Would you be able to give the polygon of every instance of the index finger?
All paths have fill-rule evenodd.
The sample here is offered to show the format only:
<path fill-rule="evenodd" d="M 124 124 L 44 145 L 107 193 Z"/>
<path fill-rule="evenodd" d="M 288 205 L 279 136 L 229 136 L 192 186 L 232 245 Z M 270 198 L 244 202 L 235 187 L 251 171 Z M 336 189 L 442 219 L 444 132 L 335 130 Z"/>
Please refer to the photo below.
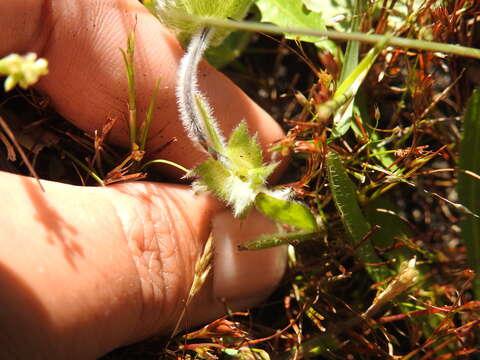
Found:
<path fill-rule="evenodd" d="M 194 146 L 188 138 L 179 120 L 175 94 L 177 66 L 184 52 L 173 35 L 167 30 L 136 0 L 81 0 L 55 2 L 53 6 L 46 6 L 51 1 L 43 1 L 44 6 L 31 5 L 31 11 L 25 11 L 23 16 L 37 22 L 38 26 L 31 26 L 32 31 L 40 29 L 41 34 L 31 35 L 23 34 L 27 39 L 27 50 L 35 50 L 49 60 L 50 72 L 39 84 L 39 88 L 50 96 L 53 104 L 60 113 L 76 125 L 88 131 L 100 130 L 108 117 L 113 117 L 117 120 L 108 140 L 123 146 L 129 146 L 127 119 L 128 84 L 122 57 L 119 49 L 126 47 L 128 35 L 135 29 L 136 40 L 135 62 L 138 117 L 143 121 L 156 81 L 161 80 L 153 121 L 147 146 L 151 157 L 167 159 L 190 168 L 203 159 L 206 155 Z M 209 99 L 223 131 L 227 135 L 241 120 L 245 119 L 252 133 L 258 132 L 259 141 L 264 149 L 283 136 L 282 130 L 272 118 L 226 77 L 204 62 L 200 67 L 200 87 Z M 33 0 L 26 0 L 22 3 L 26 6 Z M 176 142 L 164 148 L 175 137 Z M 169 168 L 170 176 L 176 171 Z M 8 48 L 4 43 L 0 50 Z"/>

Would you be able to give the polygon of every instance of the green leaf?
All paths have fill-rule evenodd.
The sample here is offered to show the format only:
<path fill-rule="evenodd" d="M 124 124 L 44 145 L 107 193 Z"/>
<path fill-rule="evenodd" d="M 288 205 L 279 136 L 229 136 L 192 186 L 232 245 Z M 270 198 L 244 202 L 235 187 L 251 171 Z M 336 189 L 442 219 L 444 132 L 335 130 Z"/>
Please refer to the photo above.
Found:
<path fill-rule="evenodd" d="M 244 244 L 239 246 L 239 250 L 260 250 L 277 246 L 289 244 L 293 245 L 297 245 L 301 242 L 312 239 L 318 236 L 318 232 L 314 232 L 301 230 L 299 231 L 284 233 L 267 234 L 256 238 Z"/>
<path fill-rule="evenodd" d="M 248 170 L 247 174 L 247 178 L 251 179 L 253 183 L 257 185 L 264 184 L 265 184 L 267 179 L 278 165 L 280 163 L 271 163 L 271 164 Z"/>
<path fill-rule="evenodd" d="M 372 228 L 364 216 L 359 206 L 354 183 L 350 179 L 338 155 L 333 152 L 329 152 L 327 156 L 327 162 L 328 180 L 335 204 L 344 226 L 352 240 L 352 246 L 357 247 L 356 254 L 357 257 L 362 263 L 371 264 L 384 262 L 377 254 L 370 240 L 363 240 Z M 365 268 L 375 282 L 379 282 L 391 276 L 391 272 L 385 264 L 381 266 L 368 266 Z"/>
<path fill-rule="evenodd" d="M 395 206 L 388 199 L 381 197 L 369 203 L 364 210 L 365 216 L 370 224 L 381 227 L 371 236 L 371 240 L 374 245 L 381 248 L 391 248 L 391 250 L 384 254 L 385 258 L 391 260 L 395 260 L 393 266 L 398 268 L 401 263 L 413 258 L 416 254 L 410 247 L 406 246 L 395 248 L 395 243 L 412 237 L 411 229 L 407 225 L 405 221 L 401 220 L 400 216 L 395 216 Z M 423 264 L 418 267 L 423 269 Z M 386 211 L 378 211 L 382 209 Z"/>
<path fill-rule="evenodd" d="M 226 38 L 221 45 L 213 47 L 208 48 L 206 52 L 205 56 L 208 62 L 212 65 L 217 68 L 221 68 L 225 66 L 235 60 L 247 47 L 252 37 L 252 33 L 243 31 L 235 31 Z"/>
<path fill-rule="evenodd" d="M 226 154 L 233 166 L 237 169 L 246 171 L 250 169 L 262 167 L 263 161 L 263 157 L 261 149 L 256 140 L 256 138 L 249 135 L 246 123 L 242 121 L 231 134 L 227 145 Z"/>
<path fill-rule="evenodd" d="M 476 89 L 473 93 L 468 103 L 464 119 L 464 127 L 462 137 L 459 164 L 460 169 L 467 170 L 480 175 L 480 158 L 478 155 L 480 152 L 480 90 Z M 474 292 L 476 299 L 480 299 L 480 267 L 480 219 L 469 215 L 461 224 L 462 237 L 467 249 L 467 259 L 470 266 L 474 269 L 477 274 L 473 284 Z M 458 176 L 458 193 L 460 203 L 475 213 L 480 213 L 480 181 L 477 179 L 462 172 Z"/>
<path fill-rule="evenodd" d="M 351 117 L 353 106 L 353 100 L 359 88 L 375 61 L 377 57 L 389 41 L 390 36 L 384 36 L 383 40 L 378 43 L 374 48 L 372 48 L 364 58 L 346 78 L 335 91 L 333 98 L 325 103 L 318 106 L 317 111 L 320 118 L 328 118 L 331 114 L 335 113 L 334 121 L 334 125 L 332 133 L 333 138 L 339 137 L 345 134 L 351 126 Z"/>
<path fill-rule="evenodd" d="M 210 18 L 221 19 L 225 19 L 229 18 L 241 20 L 247 13 L 254 0 L 161 0 L 155 0 L 155 13 L 162 23 L 176 31 L 177 35 L 181 42 L 185 42 L 194 34 L 203 25 L 194 18 L 188 19 L 185 16 L 191 15 Z M 232 31 L 229 29 L 218 29 L 212 37 L 212 45 L 219 45 L 223 40 Z M 150 4 L 149 9 L 153 8 Z"/>
<path fill-rule="evenodd" d="M 299 203 L 287 200 L 278 199 L 264 193 L 259 193 L 255 199 L 255 205 L 257 209 L 269 217 L 282 223 L 294 226 L 295 227 L 313 232 L 318 230 L 317 224 L 314 216 L 307 207 Z"/>
<path fill-rule="evenodd" d="M 303 4 L 301 0 L 257 0 L 256 3 L 261 13 L 261 22 L 269 22 L 282 27 L 298 27 L 307 28 L 313 30 L 326 30 L 325 24 L 323 18 L 318 14 L 307 9 Z M 287 39 L 296 39 L 308 42 L 317 42 L 323 39 L 322 38 L 306 35 L 285 34 Z"/>
<path fill-rule="evenodd" d="M 349 29 L 349 20 L 352 16 L 352 11 L 355 0 L 303 0 L 306 7 L 311 10 L 320 13 L 324 17 L 326 25 L 333 28 L 338 31 L 345 31 Z M 407 26 L 405 23 L 417 18 L 415 12 L 419 11 L 426 2 L 423 0 L 400 0 L 389 3 L 388 20 L 387 29 L 394 31 L 403 26 Z M 383 5 L 383 1 L 372 1 L 369 5 L 371 14 L 374 14 L 374 20 L 378 20 L 378 15 L 381 11 Z"/>
<path fill-rule="evenodd" d="M 358 64 L 359 58 L 359 53 L 360 43 L 357 41 L 353 41 L 351 40 L 347 42 L 347 46 L 345 54 L 339 81 L 340 84 L 354 71 Z M 353 9 L 353 16 L 348 30 L 351 32 L 355 32 L 360 30 L 360 25 L 361 15 L 365 11 L 366 5 L 366 0 L 355 0 L 355 5 Z"/>
<path fill-rule="evenodd" d="M 303 0 L 303 2 L 308 9 L 312 11 L 316 12 L 322 16 L 325 22 L 326 26 L 332 27 L 338 31 L 345 31 L 349 29 L 349 21 L 352 15 L 353 4 L 355 0 Z"/>
<path fill-rule="evenodd" d="M 224 201 L 228 201 L 227 180 L 230 174 L 227 168 L 219 161 L 210 158 L 200 164 L 193 170 L 191 175 L 199 176 L 200 177 L 195 183 L 196 186 L 205 186 L 208 190 L 213 192 L 217 196 Z"/>
<path fill-rule="evenodd" d="M 155 0 L 143 0 L 143 5 L 153 14 L 155 14 Z"/>

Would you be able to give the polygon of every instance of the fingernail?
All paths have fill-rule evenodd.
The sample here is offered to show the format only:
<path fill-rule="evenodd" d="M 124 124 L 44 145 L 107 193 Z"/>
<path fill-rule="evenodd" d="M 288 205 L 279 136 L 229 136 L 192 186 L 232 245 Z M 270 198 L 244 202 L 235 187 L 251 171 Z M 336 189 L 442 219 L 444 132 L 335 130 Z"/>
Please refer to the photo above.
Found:
<path fill-rule="evenodd" d="M 284 274 L 287 263 L 287 246 L 281 246 L 259 251 L 239 251 L 238 246 L 265 234 L 270 234 L 279 232 L 273 222 L 257 211 L 251 211 L 246 219 L 234 219 L 230 211 L 226 210 L 219 213 L 213 218 L 213 233 L 215 245 L 214 270 L 214 293 L 217 299 L 228 302 L 234 302 L 237 306 L 246 307 L 259 302 L 267 297 L 276 288 Z"/>

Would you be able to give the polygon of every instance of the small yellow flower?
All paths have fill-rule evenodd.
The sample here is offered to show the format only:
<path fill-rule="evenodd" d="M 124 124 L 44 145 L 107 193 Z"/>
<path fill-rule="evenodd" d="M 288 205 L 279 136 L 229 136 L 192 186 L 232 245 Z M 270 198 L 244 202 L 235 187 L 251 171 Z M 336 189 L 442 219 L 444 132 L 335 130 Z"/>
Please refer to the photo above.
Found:
<path fill-rule="evenodd" d="M 25 89 L 37 82 L 39 77 L 48 73 L 48 64 L 47 60 L 42 58 L 38 59 L 36 53 L 29 53 L 23 56 L 16 54 L 11 54 L 1 59 L 0 60 L 0 74 L 8 76 L 4 84 L 5 91 L 9 91 L 14 88 L 17 84 L 21 87 Z"/>

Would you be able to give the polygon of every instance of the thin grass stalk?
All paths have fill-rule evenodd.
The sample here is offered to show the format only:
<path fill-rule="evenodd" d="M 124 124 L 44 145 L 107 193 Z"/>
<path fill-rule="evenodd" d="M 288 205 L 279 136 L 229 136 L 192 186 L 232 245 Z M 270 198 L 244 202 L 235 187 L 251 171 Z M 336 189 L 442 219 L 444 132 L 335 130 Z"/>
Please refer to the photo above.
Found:
<path fill-rule="evenodd" d="M 58 147 L 57 148 L 69 158 L 76 164 L 88 173 L 89 177 L 90 176 L 97 182 L 102 186 L 106 186 L 103 180 L 93 171 L 86 165 L 74 156 L 74 155 L 67 151 Z"/>
<path fill-rule="evenodd" d="M 160 79 L 158 79 L 151 98 L 147 111 L 144 123 L 142 125 L 140 138 L 139 143 L 139 149 L 140 151 L 144 151 L 153 116 L 153 112 L 155 107 L 159 87 L 160 83 Z"/>
<path fill-rule="evenodd" d="M 129 112 L 128 120 L 130 141 L 132 151 L 138 150 L 137 139 L 137 117 L 136 96 L 135 79 L 134 62 L 135 40 L 135 36 L 133 32 L 128 37 L 127 45 L 127 49 L 126 53 L 122 48 L 121 50 L 127 74 L 128 86 L 128 94 L 129 100 L 128 104 Z"/>
<path fill-rule="evenodd" d="M 384 39 L 384 35 L 368 34 L 357 32 L 348 32 L 312 30 L 303 28 L 293 27 L 280 27 L 275 25 L 244 21 L 225 20 L 210 18 L 196 17 L 179 14 L 178 16 L 188 19 L 198 21 L 206 25 L 239 30 L 277 34 L 294 33 L 292 34 L 323 37 L 333 40 L 348 41 L 358 41 L 363 43 L 378 44 Z M 410 39 L 399 37 L 391 37 L 386 45 L 423 51 L 430 51 L 473 58 L 480 59 L 480 49 L 431 41 Z"/>

